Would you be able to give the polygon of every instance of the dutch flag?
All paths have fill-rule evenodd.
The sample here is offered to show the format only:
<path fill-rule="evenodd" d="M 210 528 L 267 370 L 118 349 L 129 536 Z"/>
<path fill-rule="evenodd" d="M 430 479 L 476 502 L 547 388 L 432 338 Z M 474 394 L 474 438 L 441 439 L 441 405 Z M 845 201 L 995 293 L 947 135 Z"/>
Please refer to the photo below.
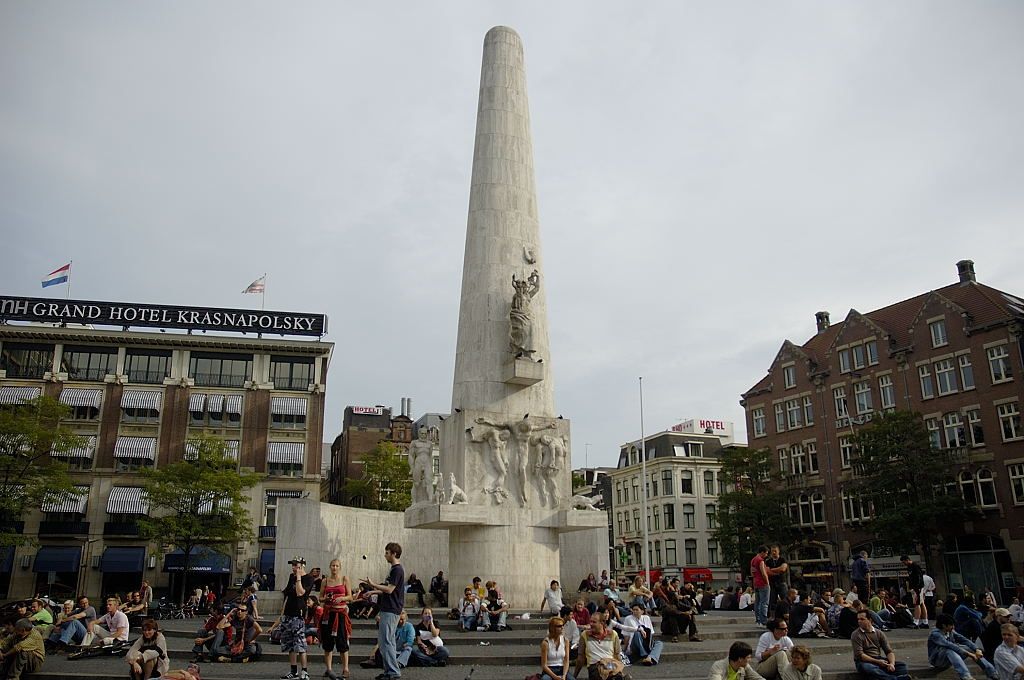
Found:
<path fill-rule="evenodd" d="M 69 282 L 71 267 L 71 263 L 69 263 L 55 270 L 42 279 L 41 285 L 44 288 Z"/>

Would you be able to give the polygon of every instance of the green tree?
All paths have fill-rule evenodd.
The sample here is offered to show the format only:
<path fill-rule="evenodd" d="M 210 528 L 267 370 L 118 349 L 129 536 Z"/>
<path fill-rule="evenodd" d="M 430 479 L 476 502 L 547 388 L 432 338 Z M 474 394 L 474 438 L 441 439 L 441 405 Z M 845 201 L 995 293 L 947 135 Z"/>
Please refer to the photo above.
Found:
<path fill-rule="evenodd" d="M 173 545 L 184 552 L 184 568 L 179 601 L 183 601 L 183 593 L 193 551 L 197 546 L 230 547 L 238 542 L 252 540 L 252 523 L 245 505 L 248 498 L 247 491 L 258 482 L 259 477 L 251 473 L 239 473 L 237 460 L 228 454 L 223 441 L 209 436 L 202 436 L 187 443 L 185 460 L 142 471 L 143 483 L 150 505 L 151 515 L 140 520 L 140 533 L 144 537 Z"/>
<path fill-rule="evenodd" d="M 729 484 L 727 492 L 720 495 L 716 513 L 717 527 L 712 534 L 720 546 L 721 558 L 725 564 L 737 564 L 742 571 L 753 556 L 758 545 L 777 543 L 785 547 L 798 537 L 792 521 L 786 510 L 788 495 L 779 485 L 779 474 L 773 471 L 771 451 L 767 448 L 751 449 L 744 447 L 727 447 L 721 452 L 722 468 L 720 473 Z"/>
<path fill-rule="evenodd" d="M 942 533 L 977 515 L 977 511 L 966 504 L 957 490 L 954 470 L 957 463 L 967 461 L 958 459 L 961 452 L 941 450 L 933 446 L 921 415 L 907 411 L 894 411 L 881 414 L 854 434 L 851 441 L 854 447 L 853 466 L 856 476 L 846 487 L 846 491 L 856 495 L 873 509 L 872 518 L 865 524 L 869 530 L 895 547 L 906 550 L 920 546 L 922 555 L 929 555 L 929 549 L 942 544 Z"/>
<path fill-rule="evenodd" d="M 363 478 L 348 480 L 343 487 L 350 504 L 371 509 L 394 511 L 403 511 L 411 505 L 411 496 L 412 480 L 409 462 L 402 449 L 390 442 L 379 442 L 373 451 L 363 458 Z"/>
<path fill-rule="evenodd" d="M 14 529 L 12 523 L 22 519 L 30 511 L 38 508 L 49 498 L 78 493 L 64 463 L 51 457 L 51 452 L 62 453 L 83 445 L 83 439 L 61 425 L 61 421 L 69 416 L 71 409 L 53 398 L 42 396 L 19 405 L 0 407 L 0 546 L 20 545 L 31 541 Z"/>

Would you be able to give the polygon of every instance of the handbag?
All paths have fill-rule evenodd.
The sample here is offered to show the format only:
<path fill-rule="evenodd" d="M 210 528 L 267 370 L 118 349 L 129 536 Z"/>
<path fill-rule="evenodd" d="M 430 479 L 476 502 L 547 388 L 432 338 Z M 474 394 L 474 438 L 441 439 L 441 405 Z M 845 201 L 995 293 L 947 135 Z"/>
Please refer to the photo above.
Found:
<path fill-rule="evenodd" d="M 612 657 L 608 657 L 597 661 L 597 667 L 598 673 L 601 680 L 611 680 L 618 677 L 622 677 L 625 667 L 621 660 Z"/>

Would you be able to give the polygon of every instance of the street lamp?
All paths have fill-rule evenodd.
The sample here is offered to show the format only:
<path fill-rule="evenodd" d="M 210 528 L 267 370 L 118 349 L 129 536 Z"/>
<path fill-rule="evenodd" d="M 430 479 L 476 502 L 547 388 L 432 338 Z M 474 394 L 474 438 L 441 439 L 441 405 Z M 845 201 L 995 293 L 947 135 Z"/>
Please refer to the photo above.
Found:
<path fill-rule="evenodd" d="M 649 558 L 649 541 L 647 515 L 648 506 L 647 499 L 646 452 L 646 444 L 644 430 L 642 376 L 639 380 L 641 444 L 641 496 L 642 500 L 641 519 L 643 530 L 643 542 L 641 558 L 641 570 L 645 573 L 647 580 L 651 581 Z"/>

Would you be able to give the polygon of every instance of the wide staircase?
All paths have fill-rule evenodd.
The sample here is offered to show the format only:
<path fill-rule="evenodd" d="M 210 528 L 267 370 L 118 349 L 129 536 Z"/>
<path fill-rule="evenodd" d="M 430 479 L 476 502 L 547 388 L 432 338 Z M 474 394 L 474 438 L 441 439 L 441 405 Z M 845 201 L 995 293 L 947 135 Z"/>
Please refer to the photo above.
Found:
<path fill-rule="evenodd" d="M 531 611 L 529 619 L 521 619 L 522 611 L 512 612 L 508 630 L 500 632 L 458 632 L 456 621 L 446 619 L 444 610 L 437 609 L 434 614 L 441 627 L 443 640 L 451 655 L 448 667 L 439 668 L 410 668 L 403 670 L 403 676 L 419 680 L 521 680 L 539 670 L 539 642 L 546 633 L 547 619 Z M 706 678 L 712 661 L 725 657 L 732 642 L 742 640 L 755 647 L 760 633 L 750 612 L 712 612 L 697 619 L 701 642 L 689 642 L 684 635 L 677 644 L 666 640 L 660 664 L 652 667 L 636 665 L 626 670 L 636 680 L 670 678 Z M 60 654 L 47 657 L 42 672 L 29 676 L 41 680 L 123 680 L 127 675 L 127 665 L 122 657 L 103 657 L 70 661 Z M 263 655 L 261 661 L 250 663 L 201 663 L 202 680 L 266 678 L 277 678 L 288 671 L 288 656 L 262 636 Z M 847 639 L 798 639 L 812 650 L 814 662 L 823 668 L 824 680 L 859 680 L 853 669 L 851 646 Z M 887 633 L 899 660 L 906 662 L 914 676 L 927 677 L 937 675 L 927 664 L 926 630 L 897 630 Z M 184 668 L 192 658 L 192 639 L 203 618 L 160 621 L 168 641 L 172 669 Z M 356 620 L 353 624 L 350 659 L 351 678 L 362 680 L 372 680 L 381 670 L 360 668 L 359 663 L 367 658 L 377 639 L 374 621 Z M 311 679 L 322 678 L 325 669 L 322 652 L 319 647 L 310 647 L 309 670 Z M 410 598 L 410 612 L 418 612 L 414 598 Z M 335 655 L 335 669 L 340 675 L 341 663 Z M 260 617 L 266 630 L 273 621 Z M 138 636 L 137 629 L 132 629 L 131 640 Z"/>

